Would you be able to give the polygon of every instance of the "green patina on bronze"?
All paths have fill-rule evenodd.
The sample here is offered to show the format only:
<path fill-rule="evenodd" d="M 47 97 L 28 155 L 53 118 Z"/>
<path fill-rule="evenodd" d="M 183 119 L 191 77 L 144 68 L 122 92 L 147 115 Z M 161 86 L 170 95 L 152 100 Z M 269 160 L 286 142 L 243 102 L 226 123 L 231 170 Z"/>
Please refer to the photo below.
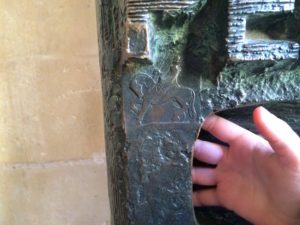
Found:
<path fill-rule="evenodd" d="M 113 224 L 118 225 L 134 224 L 169 225 L 195 225 L 194 210 L 191 204 L 192 185 L 190 172 L 192 164 L 191 153 L 193 142 L 197 138 L 203 118 L 213 111 L 220 111 L 219 114 L 236 122 L 255 132 L 251 122 L 251 112 L 256 105 L 262 104 L 279 116 L 287 120 L 297 132 L 300 132 L 300 66 L 298 60 L 239 62 L 229 62 L 227 55 L 226 39 L 228 35 L 228 2 L 222 0 L 200 1 L 196 4 L 182 10 L 169 12 L 154 12 L 150 14 L 150 59 L 126 58 L 125 53 L 127 36 L 126 21 L 126 0 L 98 0 L 97 5 L 98 9 L 99 41 L 101 57 L 103 92 L 105 107 L 105 121 L 109 185 Z M 296 1 L 296 8 L 293 13 L 262 15 L 256 15 L 249 18 L 247 30 L 261 32 L 274 39 L 284 38 L 300 43 L 300 1 Z M 195 209 L 199 224 L 207 225 L 248 224 L 232 213 L 222 209 Z"/>

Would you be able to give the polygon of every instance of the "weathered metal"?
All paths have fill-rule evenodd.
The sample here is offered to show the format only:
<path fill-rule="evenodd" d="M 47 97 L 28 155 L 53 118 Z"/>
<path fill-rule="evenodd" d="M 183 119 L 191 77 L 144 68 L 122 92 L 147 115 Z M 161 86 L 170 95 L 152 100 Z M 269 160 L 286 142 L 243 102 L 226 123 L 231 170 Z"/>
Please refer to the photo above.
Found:
<path fill-rule="evenodd" d="M 300 45 L 296 42 L 284 40 L 253 40 L 246 38 L 246 32 L 247 28 L 246 25 L 248 16 L 261 13 L 275 13 L 282 12 L 280 13 L 292 12 L 295 8 L 295 0 L 282 1 L 272 0 L 246 0 L 242 1 L 238 0 L 229 0 L 229 34 L 227 40 L 229 59 L 235 61 L 244 61 L 267 60 L 296 59 L 298 59 L 299 55 Z"/>
<path fill-rule="evenodd" d="M 232 213 L 221 209 L 196 209 L 196 215 L 191 201 L 192 189 L 191 173 L 192 161 L 192 145 L 198 136 L 201 124 L 206 116 L 213 111 L 219 111 L 224 116 L 251 129 L 251 124 L 248 119 L 252 109 L 249 105 L 264 104 L 274 112 L 285 118 L 298 132 L 300 121 L 298 114 L 300 107 L 300 68 L 296 53 L 283 60 L 276 58 L 253 58 L 241 57 L 234 61 L 231 56 L 232 49 L 228 40 L 230 36 L 231 1 L 217 0 L 180 1 L 118 0 L 97 0 L 100 55 L 105 113 L 106 145 L 112 220 L 113 225 L 194 225 L 198 223 L 205 225 L 248 224 Z M 256 32 L 265 32 L 273 39 L 284 37 L 283 43 L 289 40 L 295 44 L 300 43 L 300 4 L 296 1 L 293 12 L 284 12 L 256 18 L 249 18 L 247 29 Z M 144 4 L 148 7 L 145 11 L 147 15 L 143 20 L 132 23 L 134 8 Z M 159 1 L 161 5 L 155 9 L 149 6 Z M 272 4 L 280 4 L 287 1 L 274 0 Z M 168 10 L 164 8 L 168 3 L 173 10 Z M 250 3 L 254 1 L 235 1 Z M 272 1 L 255 1 L 268 3 Z"/>

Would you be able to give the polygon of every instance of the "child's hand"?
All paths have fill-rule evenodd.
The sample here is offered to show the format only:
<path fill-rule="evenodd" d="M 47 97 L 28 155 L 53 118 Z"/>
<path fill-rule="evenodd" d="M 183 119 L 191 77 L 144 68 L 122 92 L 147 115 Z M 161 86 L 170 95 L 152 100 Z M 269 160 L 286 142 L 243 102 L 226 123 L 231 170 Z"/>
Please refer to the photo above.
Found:
<path fill-rule="evenodd" d="M 220 145 L 198 140 L 195 144 L 194 149 L 194 157 L 201 161 L 214 165 L 217 165 L 216 169 L 198 168 L 193 168 L 192 175 L 194 184 L 213 186 L 216 185 L 216 188 L 206 190 L 193 193 L 193 202 L 195 206 L 221 206 L 234 211 L 238 214 L 256 225 L 300 225 L 300 139 L 296 133 L 283 121 L 273 115 L 263 108 L 259 106 L 254 112 L 254 123 L 261 134 L 265 139 L 246 130 L 235 124 L 217 116 L 211 116 L 206 119 L 202 128 L 229 145 L 229 147 L 225 147 Z"/>

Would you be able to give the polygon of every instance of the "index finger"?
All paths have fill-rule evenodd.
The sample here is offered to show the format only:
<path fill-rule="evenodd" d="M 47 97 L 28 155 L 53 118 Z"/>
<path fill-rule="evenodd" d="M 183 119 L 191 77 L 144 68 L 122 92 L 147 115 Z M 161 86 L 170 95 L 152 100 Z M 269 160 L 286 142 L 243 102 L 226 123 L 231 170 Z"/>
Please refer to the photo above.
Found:
<path fill-rule="evenodd" d="M 207 131 L 220 140 L 228 144 L 230 144 L 234 141 L 240 137 L 244 135 L 251 135 L 248 137 L 252 138 L 256 135 L 232 122 L 221 117 L 215 115 L 211 115 L 206 118 L 202 126 L 203 129 Z"/>

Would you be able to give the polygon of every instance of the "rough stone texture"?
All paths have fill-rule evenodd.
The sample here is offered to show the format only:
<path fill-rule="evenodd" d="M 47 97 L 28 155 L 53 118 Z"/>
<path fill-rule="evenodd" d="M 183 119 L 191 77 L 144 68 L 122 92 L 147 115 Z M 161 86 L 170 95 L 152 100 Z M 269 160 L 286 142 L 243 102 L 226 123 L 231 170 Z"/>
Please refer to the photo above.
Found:
<path fill-rule="evenodd" d="M 111 216 L 112 224 L 117 225 L 129 225 L 127 193 L 128 177 L 128 169 L 127 164 L 128 160 L 125 148 L 126 144 L 126 140 L 122 122 L 123 111 L 121 110 L 122 106 L 122 74 L 121 69 L 123 52 L 121 48 L 125 46 L 125 36 L 126 4 L 125 0 L 103 0 L 96 3 L 98 17 L 98 30 L 100 42 L 99 44 L 100 52 L 100 66 L 102 70 L 102 83 L 103 93 L 104 117 L 106 136 L 106 151 L 108 175 L 108 181 L 111 211 Z"/>
<path fill-rule="evenodd" d="M 106 134 L 110 187 L 110 194 L 113 224 L 186 225 L 197 224 L 191 201 L 192 186 L 191 179 L 191 153 L 193 142 L 197 138 L 202 121 L 209 113 L 221 110 L 220 114 L 252 129 L 247 118 L 252 108 L 242 106 L 264 104 L 276 113 L 283 107 L 293 116 L 289 121 L 293 127 L 299 130 L 299 122 L 297 114 L 299 110 L 300 92 L 300 69 L 299 62 L 295 59 L 275 61 L 229 62 L 226 39 L 228 34 L 229 2 L 221 0 L 209 1 L 199 0 L 198 4 L 176 11 L 155 11 L 149 14 L 149 45 L 151 57 L 147 59 L 126 58 L 124 54 L 126 49 L 126 1 L 113 1 L 103 0 L 101 6 L 98 0 L 99 41 L 102 51 L 101 59 L 106 116 Z M 252 20 L 249 29 L 258 32 L 264 31 L 276 37 L 276 35 L 286 36 L 298 43 L 300 39 L 300 31 L 299 4 L 297 3 L 293 14 L 278 14 L 264 17 L 260 22 Z M 206 208 L 208 209 L 196 209 L 196 216 L 199 223 L 204 225 L 249 224 L 232 213 L 222 209 Z"/>
<path fill-rule="evenodd" d="M 174 11 L 179 10 L 183 8 L 185 8 L 197 2 L 197 0 L 144 0 L 128 0 L 128 18 L 130 23 L 146 23 L 148 18 L 148 14 L 154 11 Z"/>
<path fill-rule="evenodd" d="M 150 58 L 150 50 L 148 45 L 149 39 L 149 16 L 151 12 L 158 11 L 166 11 L 170 12 L 186 8 L 191 5 L 196 3 L 196 0 L 151 0 L 128 0 L 127 4 L 128 10 L 128 22 L 129 24 L 127 29 L 128 39 L 128 47 L 127 51 L 130 57 L 143 58 Z M 145 45 L 144 48 L 139 48 L 140 44 Z M 136 37 L 140 37 L 137 39 Z"/>

